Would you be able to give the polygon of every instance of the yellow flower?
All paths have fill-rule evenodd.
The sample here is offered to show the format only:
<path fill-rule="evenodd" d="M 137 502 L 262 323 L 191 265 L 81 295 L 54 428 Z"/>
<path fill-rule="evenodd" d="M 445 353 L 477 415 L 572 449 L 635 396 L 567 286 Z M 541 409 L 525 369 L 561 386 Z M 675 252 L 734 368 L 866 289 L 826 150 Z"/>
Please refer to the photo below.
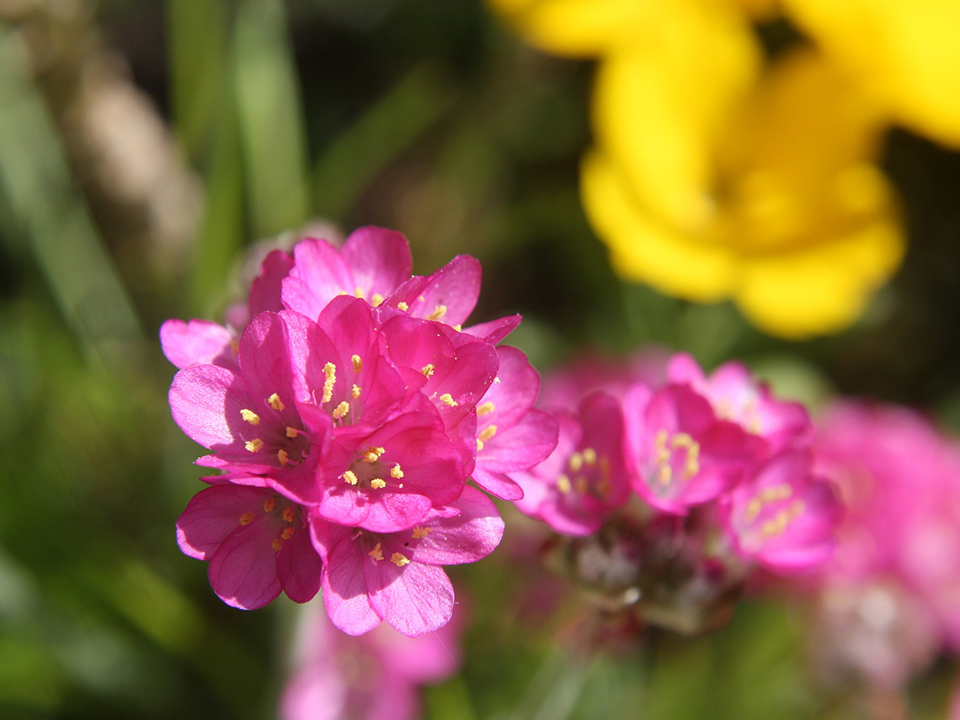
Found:
<path fill-rule="evenodd" d="M 586 211 L 599 236 L 610 246 L 613 267 L 626 278 L 647 282 L 666 293 L 705 303 L 731 297 L 749 319 L 772 334 L 797 338 L 841 330 L 858 318 L 871 295 L 898 266 L 905 247 L 895 194 L 877 165 L 889 113 L 887 104 L 859 83 L 860 77 L 808 49 L 789 52 L 771 64 L 764 64 L 751 19 L 773 13 L 772 0 L 489 0 L 538 46 L 558 53 L 601 57 L 592 108 L 596 146 L 583 159 L 581 185 Z M 796 4 L 817 4 L 820 0 L 792 0 Z"/>
<path fill-rule="evenodd" d="M 960 1 L 951 0 L 783 0 L 789 15 L 822 49 L 831 60 L 843 66 L 867 92 L 890 113 L 891 119 L 915 131 L 956 148 L 960 148 Z"/>

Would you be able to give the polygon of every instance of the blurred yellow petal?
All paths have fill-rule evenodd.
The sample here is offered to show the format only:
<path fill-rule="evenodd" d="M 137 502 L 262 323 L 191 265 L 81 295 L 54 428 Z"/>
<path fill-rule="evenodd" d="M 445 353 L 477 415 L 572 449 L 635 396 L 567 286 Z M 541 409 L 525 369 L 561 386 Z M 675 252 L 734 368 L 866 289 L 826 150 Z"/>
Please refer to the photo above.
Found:
<path fill-rule="evenodd" d="M 825 52 L 858 76 L 862 84 L 885 105 L 893 118 L 908 127 L 954 147 L 960 147 L 960 1 L 950 0 L 784 0 L 784 5 L 801 28 L 823 46 Z"/>
<path fill-rule="evenodd" d="M 674 228 L 659 222 L 645 210 L 616 164 L 598 152 L 592 151 L 585 156 L 581 168 L 581 191 L 585 209 L 594 228 L 610 249 L 612 262 L 617 273 L 629 279 L 647 282 L 665 293 L 699 301 L 714 301 L 727 297 L 735 286 L 737 264 L 727 248 L 701 243 Z"/>
<path fill-rule="evenodd" d="M 893 212 L 889 210 L 870 225 L 848 236 L 832 238 L 829 242 L 813 246 L 794 254 L 752 257 L 745 264 L 745 283 L 735 300 L 744 314 L 759 327 L 773 334 L 795 339 L 839 331 L 850 325 L 859 317 L 874 291 L 880 287 L 900 263 L 904 250 L 904 240 L 902 230 Z"/>
<path fill-rule="evenodd" d="M 685 0 L 662 3 L 654 22 L 649 23 L 630 50 L 623 49 L 605 59 L 598 70 L 592 117 L 599 146 L 622 165 L 635 189 L 654 214 L 677 225 L 681 229 L 696 233 L 709 222 L 713 212 L 711 193 L 714 183 L 713 148 L 753 83 L 759 64 L 759 49 L 746 17 L 723 5 Z"/>
<path fill-rule="evenodd" d="M 590 56 L 602 54 L 606 49 L 621 43 L 632 41 L 638 27 L 642 27 L 645 17 L 656 0 L 488 0 L 488 4 L 509 21 L 527 42 L 543 50 L 561 55 Z"/>

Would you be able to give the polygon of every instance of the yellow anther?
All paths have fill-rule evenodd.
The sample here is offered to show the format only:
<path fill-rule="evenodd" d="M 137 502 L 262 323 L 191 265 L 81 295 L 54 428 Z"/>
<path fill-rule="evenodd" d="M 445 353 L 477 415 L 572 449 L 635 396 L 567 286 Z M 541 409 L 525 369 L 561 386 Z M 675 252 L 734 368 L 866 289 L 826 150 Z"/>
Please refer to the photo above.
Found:
<path fill-rule="evenodd" d="M 249 524 L 253 521 L 254 517 L 254 513 L 248 512 L 240 516 L 239 521 L 239 525 L 245 526 Z"/>
<path fill-rule="evenodd" d="M 412 532 L 413 538 L 417 539 L 421 539 L 427 536 L 433 529 L 425 527 L 419 526 L 414 528 Z"/>
<path fill-rule="evenodd" d="M 368 554 L 375 562 L 383 560 L 383 554 L 381 548 L 381 544 L 379 541 Z"/>
<path fill-rule="evenodd" d="M 435 371 L 435 367 L 433 363 L 429 363 L 422 368 L 421 367 L 421 372 L 425 377 L 429 378 L 433 375 Z"/>
<path fill-rule="evenodd" d="M 763 503 L 761 499 L 757 497 L 753 497 L 748 503 L 745 515 L 745 519 L 747 523 L 752 523 L 759 515 L 763 507 Z"/>
<path fill-rule="evenodd" d="M 293 506 L 287 506 L 283 512 L 282 517 L 285 522 L 292 523 L 294 519 L 295 514 Z"/>
<path fill-rule="evenodd" d="M 592 448 L 585 448 L 582 452 L 583 457 L 584 461 L 588 467 L 592 466 L 596 463 L 597 459 L 596 451 Z"/>
<path fill-rule="evenodd" d="M 252 425 L 258 425 L 260 422 L 260 417 L 256 413 L 251 410 L 247 409 L 241 409 L 240 413 L 243 420 L 248 423 Z"/>
<path fill-rule="evenodd" d="M 395 464 L 393 468 L 389 471 L 392 478 L 396 479 L 400 479 L 404 477 L 404 474 L 399 464 Z"/>
<path fill-rule="evenodd" d="M 436 307 L 427 317 L 426 319 L 433 321 L 438 321 L 445 315 L 447 311 L 447 307 L 441 304 Z"/>
<path fill-rule="evenodd" d="M 484 443 L 488 442 L 492 438 L 496 435 L 497 431 L 497 425 L 491 424 L 482 430 L 479 435 L 479 439 Z"/>
<path fill-rule="evenodd" d="M 689 434 L 680 432 L 682 433 L 676 433 L 671 440 L 671 445 L 675 448 L 683 448 L 681 447 L 689 448 L 697 445 Z"/>
<path fill-rule="evenodd" d="M 659 467 L 658 472 L 657 481 L 662 485 L 669 485 L 672 480 L 672 468 L 668 465 L 663 465 Z"/>
<path fill-rule="evenodd" d="M 279 412 L 284 410 L 285 406 L 279 397 L 277 393 L 273 393 L 267 400 L 267 402 L 275 411 Z"/>
<path fill-rule="evenodd" d="M 583 465 L 584 460 L 583 455 L 579 452 L 574 452 L 570 457 L 568 461 L 568 466 L 572 472 L 576 473 L 580 471 Z"/>
<path fill-rule="evenodd" d="M 230 339 L 230 347 L 234 355 L 238 355 L 239 349 L 239 345 L 237 339 Z"/>
<path fill-rule="evenodd" d="M 582 495 L 586 495 L 588 491 L 588 483 L 585 477 L 579 475 L 574 482 L 575 487 L 578 493 Z"/>
<path fill-rule="evenodd" d="M 792 487 L 786 483 L 768 487 L 763 489 L 758 496 L 762 502 L 767 502 L 789 498 L 792 494 Z"/>
<path fill-rule="evenodd" d="M 556 484 L 559 491 L 563 494 L 567 494 L 571 492 L 572 486 L 569 478 L 564 474 L 560 474 L 557 478 Z"/>
<path fill-rule="evenodd" d="M 263 441 L 259 438 L 255 438 L 245 443 L 245 449 L 250 452 L 254 453 L 259 451 L 263 445 Z"/>
<path fill-rule="evenodd" d="M 373 463 L 377 461 L 385 452 L 385 448 L 381 447 L 373 447 L 368 450 L 362 454 L 363 460 L 369 463 Z"/>
<path fill-rule="evenodd" d="M 409 305 L 405 302 L 402 301 L 397 304 L 398 309 L 405 312 L 409 309 Z"/>
<path fill-rule="evenodd" d="M 263 509 L 265 513 L 270 513 L 274 510 L 276 502 L 274 497 L 270 497 L 264 501 L 263 505 Z"/>
<path fill-rule="evenodd" d="M 392 554 L 390 559 L 396 566 L 401 568 L 410 563 L 410 560 L 398 552 Z"/>
<path fill-rule="evenodd" d="M 493 412 L 494 412 L 495 408 L 495 404 L 491 401 L 486 401 L 477 408 L 477 414 L 479 418 Z"/>
<path fill-rule="evenodd" d="M 295 532 L 295 527 L 286 527 L 281 533 L 281 538 L 284 540 L 289 540 Z"/>
<path fill-rule="evenodd" d="M 354 291 L 354 296 L 357 298 L 363 298 L 364 295 L 361 287 L 357 286 Z"/>
<path fill-rule="evenodd" d="M 289 459 L 287 451 L 283 449 L 279 449 L 277 452 L 277 458 L 281 465 L 285 465 L 289 463 Z"/>
<path fill-rule="evenodd" d="M 371 488 L 376 489 L 381 489 L 385 488 L 387 484 L 383 479 L 379 478 L 374 478 L 370 483 Z"/>
<path fill-rule="evenodd" d="M 445 393 L 439 396 L 439 400 L 449 407 L 456 407 L 458 404 L 453 398 L 450 393 Z"/>
<path fill-rule="evenodd" d="M 371 303 L 373 307 L 377 307 L 382 304 L 383 300 L 384 300 L 383 296 L 379 293 L 374 293 L 371 299 Z"/>
<path fill-rule="evenodd" d="M 361 389 L 358 385 L 354 384 L 351 390 L 351 396 L 354 400 L 359 398 L 361 394 Z"/>
<path fill-rule="evenodd" d="M 279 538 L 275 538 L 271 543 L 271 547 L 275 552 L 279 552 L 282 547 L 282 542 Z"/>
<path fill-rule="evenodd" d="M 669 434 L 667 430 L 661 429 L 656 433 L 654 442 L 655 446 L 658 450 L 666 447 L 667 442 L 669 438 Z"/>
<path fill-rule="evenodd" d="M 324 372 L 325 378 L 323 386 L 322 402 L 324 403 L 329 402 L 332 398 L 333 389 L 336 381 L 336 365 L 330 362 L 327 362 L 324 367 Z"/>
<path fill-rule="evenodd" d="M 354 486 L 358 484 L 358 479 L 355 473 L 350 470 L 346 470 L 342 476 L 345 482 L 349 484 Z"/>
<path fill-rule="evenodd" d="M 341 419 L 350 412 L 350 405 L 346 401 L 342 401 L 332 412 L 333 419 Z"/>
<path fill-rule="evenodd" d="M 351 358 L 352 365 L 355 373 L 360 373 L 363 365 L 361 357 L 357 354 L 353 354 Z"/>
<path fill-rule="evenodd" d="M 483 440 L 482 442 L 479 438 L 476 440 L 476 444 L 477 452 L 481 451 L 483 449 L 484 445 Z"/>
<path fill-rule="evenodd" d="M 460 332 L 462 329 L 462 324 L 457 324 L 451 327 L 457 331 L 458 332 Z"/>

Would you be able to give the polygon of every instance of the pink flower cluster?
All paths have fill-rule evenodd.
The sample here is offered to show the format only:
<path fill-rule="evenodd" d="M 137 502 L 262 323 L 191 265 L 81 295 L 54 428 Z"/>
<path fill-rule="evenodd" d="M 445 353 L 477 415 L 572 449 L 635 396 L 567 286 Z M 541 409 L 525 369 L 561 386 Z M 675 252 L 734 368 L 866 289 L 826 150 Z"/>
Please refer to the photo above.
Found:
<path fill-rule="evenodd" d="M 160 329 L 164 353 L 179 369 L 168 394 L 174 420 L 188 436 L 211 451 L 196 463 L 221 471 L 190 502 L 178 522 L 178 541 L 184 553 L 208 562 L 212 588 L 228 604 L 242 608 L 259 608 L 284 592 L 298 603 L 311 599 L 322 586 L 324 603 L 333 624 L 350 635 L 363 634 L 384 620 L 404 635 L 415 636 L 437 629 L 450 619 L 455 596 L 442 566 L 477 561 L 492 552 L 502 537 L 503 523 L 494 504 L 466 480 L 504 499 L 516 499 L 522 494 L 509 475 L 540 463 L 556 445 L 556 422 L 534 407 L 540 379 L 520 350 L 496 346 L 519 322 L 518 315 L 463 329 L 478 297 L 482 271 L 476 259 L 461 255 L 428 277 L 411 275 L 410 247 L 400 233 L 368 226 L 351 234 L 340 249 L 323 240 L 303 240 L 288 254 L 278 250 L 267 256 L 250 290 L 245 328 L 231 328 L 200 320 L 170 320 Z"/>
<path fill-rule="evenodd" d="M 909 408 L 847 400 L 835 402 L 822 416 L 815 445 L 818 470 L 831 476 L 841 493 L 848 511 L 839 529 L 836 558 L 816 575 L 818 614 L 814 647 L 825 675 L 834 682 L 856 681 L 887 690 L 898 689 L 932 661 L 942 649 L 960 652 L 960 443 L 941 434 L 929 420 Z"/>
<path fill-rule="evenodd" d="M 830 557 L 841 509 L 830 484 L 814 471 L 813 427 L 803 406 L 774 398 L 766 386 L 755 381 L 743 365 L 729 362 L 707 376 L 690 356 L 678 353 L 656 372 L 646 362 L 599 379 L 577 392 L 569 370 L 561 373 L 559 384 L 546 383 L 545 395 L 565 406 L 553 408 L 560 425 L 559 443 L 553 454 L 537 467 L 513 475 L 525 492 L 517 507 L 560 533 L 585 538 L 601 534 L 603 551 L 616 576 L 630 579 L 619 584 L 649 598 L 676 569 L 676 560 L 682 557 L 691 564 L 689 579 L 705 585 L 716 584 L 719 593 L 733 578 L 740 582 L 754 565 L 788 574 L 818 565 Z M 584 552 L 595 559 L 598 548 L 581 542 L 578 573 L 583 577 Z M 622 562 L 611 557 L 633 558 L 635 578 Z M 677 593 L 689 593 L 690 585 L 680 581 Z M 644 584 L 653 571 L 655 588 Z"/>

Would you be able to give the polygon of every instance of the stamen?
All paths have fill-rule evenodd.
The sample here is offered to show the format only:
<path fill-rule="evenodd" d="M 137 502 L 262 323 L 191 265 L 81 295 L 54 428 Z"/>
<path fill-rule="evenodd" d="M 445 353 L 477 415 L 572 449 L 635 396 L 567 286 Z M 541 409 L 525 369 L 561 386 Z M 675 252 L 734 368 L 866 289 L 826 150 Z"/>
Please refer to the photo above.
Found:
<path fill-rule="evenodd" d="M 239 523 L 241 526 L 245 526 L 249 524 L 253 521 L 254 517 L 254 512 L 248 512 L 242 515 L 241 515 L 239 519 Z"/>
<path fill-rule="evenodd" d="M 362 369 L 362 360 L 360 356 L 356 354 L 352 354 L 351 360 L 353 367 L 355 373 L 359 374 Z"/>
<path fill-rule="evenodd" d="M 285 432 L 286 437 L 291 439 L 296 438 L 300 431 L 297 429 L 287 425 Z"/>
<path fill-rule="evenodd" d="M 476 441 L 477 452 L 481 451 L 483 449 L 484 445 L 483 441 L 481 441 L 478 437 Z"/>
<path fill-rule="evenodd" d="M 409 305 L 405 302 L 402 301 L 397 304 L 398 309 L 405 312 L 409 309 Z"/>
<path fill-rule="evenodd" d="M 579 452 L 574 452 L 570 457 L 568 461 L 568 465 L 571 471 L 575 473 L 580 471 L 583 465 L 584 460 L 583 455 Z"/>
<path fill-rule="evenodd" d="M 333 411 L 332 414 L 333 418 L 338 420 L 342 418 L 350 412 L 350 405 L 346 401 L 342 401 Z"/>
<path fill-rule="evenodd" d="M 451 397 L 453 396 L 449 393 L 443 393 L 439 398 L 444 404 L 450 407 L 455 407 L 459 404 Z"/>
<path fill-rule="evenodd" d="M 386 487 L 386 483 L 383 479 L 379 478 L 374 478 L 370 483 L 371 488 L 376 489 L 382 489 Z"/>
<path fill-rule="evenodd" d="M 295 532 L 295 527 L 286 527 L 281 533 L 281 538 L 284 540 L 289 540 Z"/>
<path fill-rule="evenodd" d="M 658 471 L 658 475 L 657 479 L 660 484 L 665 486 L 670 484 L 672 480 L 672 468 L 668 465 L 661 465 Z"/>
<path fill-rule="evenodd" d="M 354 296 L 357 298 L 362 298 L 364 297 L 362 288 L 358 286 L 356 286 L 354 292 Z"/>
<path fill-rule="evenodd" d="M 358 479 L 355 473 L 350 470 L 346 470 L 342 476 L 345 482 L 353 486 L 358 485 Z"/>
<path fill-rule="evenodd" d="M 355 400 L 359 398 L 361 394 L 361 389 L 358 385 L 354 384 L 351 390 L 351 397 Z"/>
<path fill-rule="evenodd" d="M 490 413 L 494 412 L 495 406 L 492 401 L 486 401 L 477 408 L 477 413 L 478 417 L 482 417 Z"/>
<path fill-rule="evenodd" d="M 385 452 L 385 448 L 381 447 L 372 447 L 367 451 L 362 454 L 362 458 L 369 463 L 373 463 L 377 461 Z"/>
<path fill-rule="evenodd" d="M 410 563 L 410 560 L 398 552 L 392 554 L 390 559 L 394 564 L 401 568 Z"/>
<path fill-rule="evenodd" d="M 381 548 L 382 543 L 378 542 L 374 547 L 368 554 L 375 562 L 383 560 L 383 554 Z"/>
<path fill-rule="evenodd" d="M 582 495 L 586 495 L 588 491 L 588 483 L 585 477 L 579 475 L 575 480 L 574 484 L 576 489 L 578 493 Z"/>
<path fill-rule="evenodd" d="M 282 542 L 279 538 L 275 538 L 271 543 L 271 547 L 275 552 L 279 552 L 282 547 Z"/>
<path fill-rule="evenodd" d="M 403 478 L 404 474 L 398 462 L 390 471 L 391 478 L 398 479 Z"/>
<path fill-rule="evenodd" d="M 426 364 L 421 370 L 421 372 L 425 377 L 430 378 L 434 374 L 435 370 L 435 365 L 431 363 Z"/>
<path fill-rule="evenodd" d="M 492 424 L 483 429 L 479 434 L 479 438 L 484 444 L 496 435 L 497 431 L 497 425 Z"/>
<path fill-rule="evenodd" d="M 567 494 L 571 492 L 572 486 L 569 478 L 564 474 L 560 474 L 557 478 L 556 484 L 559 491 L 563 494 Z"/>
<path fill-rule="evenodd" d="M 588 467 L 592 466 L 596 463 L 597 459 L 596 451 L 592 448 L 587 448 L 583 449 L 582 453 L 584 461 Z"/>
<path fill-rule="evenodd" d="M 292 523 L 294 519 L 294 510 L 293 506 L 289 506 L 283 510 L 282 518 L 285 522 Z"/>
<path fill-rule="evenodd" d="M 382 303 L 384 299 L 382 295 L 378 293 L 374 293 L 371 299 L 371 303 L 373 307 L 377 307 Z"/>
<path fill-rule="evenodd" d="M 234 355 L 238 355 L 239 349 L 239 344 L 237 339 L 230 339 L 230 347 Z"/>
<path fill-rule="evenodd" d="M 414 539 L 421 539 L 427 536 L 433 530 L 430 528 L 419 526 L 414 528 L 412 532 Z"/>
<path fill-rule="evenodd" d="M 285 465 L 289 463 L 289 460 L 287 451 L 283 449 L 279 449 L 277 452 L 277 457 L 281 465 Z"/>
<path fill-rule="evenodd" d="M 259 451 L 263 445 L 263 441 L 259 438 L 255 438 L 245 443 L 245 449 L 250 452 L 254 453 Z"/>
<path fill-rule="evenodd" d="M 322 403 L 330 402 L 332 395 L 334 385 L 336 381 L 336 365 L 330 362 L 327 362 L 324 367 L 325 380 L 323 386 Z"/>
<path fill-rule="evenodd" d="M 271 513 L 275 508 L 276 501 L 274 497 L 269 497 L 271 498 L 266 499 L 263 504 L 263 508 L 265 513 Z"/>
<path fill-rule="evenodd" d="M 447 306 L 440 304 L 425 318 L 431 321 L 438 321 L 445 315 L 447 311 Z"/>
<path fill-rule="evenodd" d="M 248 423 L 252 425 L 258 425 L 260 422 L 260 417 L 256 413 L 251 410 L 247 409 L 241 409 L 240 413 L 243 420 Z"/>
<path fill-rule="evenodd" d="M 458 332 L 460 332 L 462 329 L 462 324 L 457 324 L 451 327 Z"/>
<path fill-rule="evenodd" d="M 285 406 L 279 397 L 277 393 L 273 393 L 267 400 L 267 402 L 275 411 L 280 412 L 284 410 Z"/>

